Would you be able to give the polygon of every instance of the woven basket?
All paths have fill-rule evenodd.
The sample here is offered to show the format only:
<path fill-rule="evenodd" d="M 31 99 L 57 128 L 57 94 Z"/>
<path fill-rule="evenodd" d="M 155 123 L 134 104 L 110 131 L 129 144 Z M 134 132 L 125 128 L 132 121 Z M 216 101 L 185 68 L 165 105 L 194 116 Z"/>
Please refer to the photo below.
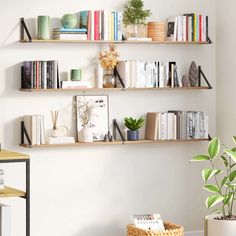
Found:
<path fill-rule="evenodd" d="M 161 22 L 149 22 L 147 27 L 148 35 L 149 38 L 152 38 L 153 41 L 164 41 L 165 39 L 165 24 Z"/>
<path fill-rule="evenodd" d="M 168 222 L 164 222 L 164 225 L 166 230 L 164 231 L 158 232 L 148 231 L 141 229 L 137 228 L 133 225 L 128 225 L 127 228 L 127 236 L 184 236 L 184 229 L 182 226 L 173 224 Z"/>

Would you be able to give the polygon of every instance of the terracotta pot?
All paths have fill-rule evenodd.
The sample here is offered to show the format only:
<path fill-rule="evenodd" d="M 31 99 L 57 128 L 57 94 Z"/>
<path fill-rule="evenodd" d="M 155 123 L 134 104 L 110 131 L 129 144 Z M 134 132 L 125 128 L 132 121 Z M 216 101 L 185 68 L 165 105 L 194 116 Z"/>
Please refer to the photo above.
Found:
<path fill-rule="evenodd" d="M 211 215 L 205 217 L 205 225 L 204 236 L 235 236 L 236 234 L 236 221 L 220 220 L 213 219 L 221 215 Z"/>

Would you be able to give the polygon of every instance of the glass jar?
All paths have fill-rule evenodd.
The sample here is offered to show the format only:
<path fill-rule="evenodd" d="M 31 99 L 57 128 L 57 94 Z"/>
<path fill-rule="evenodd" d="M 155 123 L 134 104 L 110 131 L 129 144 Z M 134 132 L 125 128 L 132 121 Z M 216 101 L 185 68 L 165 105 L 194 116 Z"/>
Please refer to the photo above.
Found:
<path fill-rule="evenodd" d="M 104 71 L 103 80 L 103 88 L 115 88 L 116 86 L 116 79 L 115 77 L 112 69 L 107 69 Z"/>

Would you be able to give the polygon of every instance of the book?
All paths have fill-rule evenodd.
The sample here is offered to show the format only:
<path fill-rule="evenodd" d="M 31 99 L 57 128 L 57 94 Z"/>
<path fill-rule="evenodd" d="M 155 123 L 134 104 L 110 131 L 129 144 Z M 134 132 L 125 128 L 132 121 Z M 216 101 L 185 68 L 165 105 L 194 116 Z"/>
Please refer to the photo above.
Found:
<path fill-rule="evenodd" d="M 62 89 L 70 89 L 83 88 L 87 89 L 85 88 L 92 88 L 92 85 L 90 81 L 64 81 L 60 82 L 62 83 Z"/>
<path fill-rule="evenodd" d="M 66 144 L 75 143 L 75 141 L 74 137 L 62 137 L 58 138 L 52 137 L 48 137 L 47 140 L 47 144 Z"/>
<path fill-rule="evenodd" d="M 155 112 L 150 112 L 148 113 L 147 113 L 146 117 L 146 121 L 145 138 L 147 140 L 157 140 L 158 136 L 159 122 L 159 113 Z"/>
<path fill-rule="evenodd" d="M 11 236 L 11 206 L 3 204 L 0 203 L 0 236 Z"/>

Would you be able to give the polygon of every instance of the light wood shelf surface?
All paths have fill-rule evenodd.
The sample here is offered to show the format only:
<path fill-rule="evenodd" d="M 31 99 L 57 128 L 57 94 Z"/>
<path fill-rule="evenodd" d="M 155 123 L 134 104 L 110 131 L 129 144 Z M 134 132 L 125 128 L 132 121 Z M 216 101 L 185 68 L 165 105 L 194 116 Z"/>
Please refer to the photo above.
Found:
<path fill-rule="evenodd" d="M 20 91 L 25 92 L 63 92 L 63 91 L 67 92 L 71 91 L 90 92 L 103 92 L 107 91 L 111 92 L 128 91 L 126 92 L 133 91 L 151 91 L 174 90 L 206 90 L 211 89 L 207 86 L 202 86 L 200 87 L 172 87 L 154 88 L 97 88 L 79 89 L 61 89 L 63 88 L 55 89 L 19 89 Z"/>
<path fill-rule="evenodd" d="M 10 151 L 6 150 L 1 150 L 0 153 L 0 161 L 3 160 L 16 160 L 29 159 L 29 155 L 24 154 Z"/>
<path fill-rule="evenodd" d="M 125 141 L 103 142 L 82 143 L 76 142 L 77 143 L 67 144 L 50 144 L 36 145 L 20 144 L 20 146 L 28 148 L 41 148 L 60 147 L 65 147 L 90 146 L 110 145 L 132 145 L 147 144 L 151 144 L 170 143 L 189 143 L 198 142 L 209 141 L 209 139 L 193 139 L 191 140 L 147 140 L 129 141 Z"/>
<path fill-rule="evenodd" d="M 13 197 L 26 197 L 26 193 L 23 191 L 9 187 L 5 186 L 6 187 L 2 190 L 0 190 L 0 198 Z"/>
<path fill-rule="evenodd" d="M 168 41 L 128 41 L 113 41 L 95 40 L 51 40 L 44 40 L 32 39 L 32 41 L 30 42 L 27 40 L 21 40 L 18 42 L 22 43 L 57 43 L 55 44 L 62 43 L 73 43 L 92 44 L 103 44 L 107 43 L 122 44 L 154 44 L 171 45 L 169 44 L 178 45 L 204 45 L 211 44 L 208 42 L 186 42 Z"/>

